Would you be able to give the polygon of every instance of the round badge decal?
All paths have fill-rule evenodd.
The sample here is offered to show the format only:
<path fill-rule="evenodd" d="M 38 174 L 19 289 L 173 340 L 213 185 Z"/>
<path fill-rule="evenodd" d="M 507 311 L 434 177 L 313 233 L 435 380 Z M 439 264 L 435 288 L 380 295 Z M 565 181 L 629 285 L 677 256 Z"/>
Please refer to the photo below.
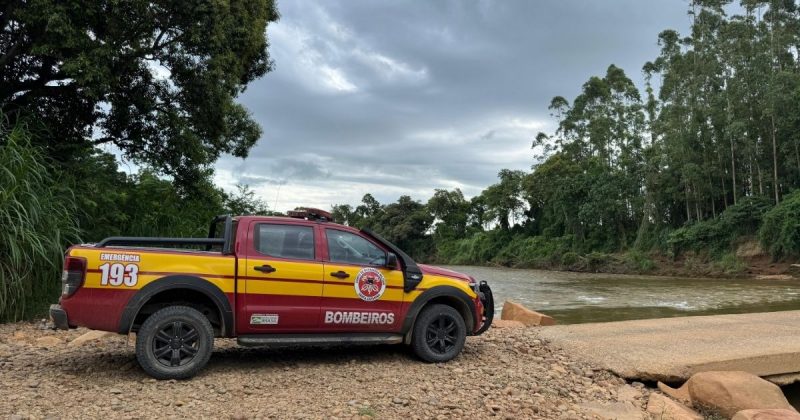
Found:
<path fill-rule="evenodd" d="M 354 284 L 355 291 L 362 300 L 370 302 L 377 300 L 382 296 L 386 288 L 386 282 L 382 273 L 378 270 L 374 268 L 362 268 L 359 272 L 355 279 Z"/>

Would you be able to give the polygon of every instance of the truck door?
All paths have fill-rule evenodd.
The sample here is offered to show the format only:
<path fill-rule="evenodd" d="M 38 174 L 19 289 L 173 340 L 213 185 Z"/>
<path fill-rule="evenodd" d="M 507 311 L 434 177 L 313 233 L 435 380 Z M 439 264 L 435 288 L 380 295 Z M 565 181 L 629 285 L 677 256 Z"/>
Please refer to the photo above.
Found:
<path fill-rule="evenodd" d="M 327 331 L 350 332 L 395 332 L 402 326 L 401 312 L 403 297 L 403 274 L 399 266 L 395 268 L 386 268 L 387 251 L 363 236 L 356 233 L 330 227 L 323 230 L 324 242 L 326 252 L 324 268 L 324 284 L 320 328 Z"/>
<path fill-rule="evenodd" d="M 239 334 L 280 332 L 287 333 L 314 331 L 318 326 L 321 296 L 323 289 L 323 265 L 316 249 L 315 229 L 313 225 L 300 223 L 266 222 L 252 221 L 250 227 L 246 250 L 246 261 L 244 265 L 244 274 L 240 263 L 239 276 L 239 291 L 243 302 L 239 325 Z"/>

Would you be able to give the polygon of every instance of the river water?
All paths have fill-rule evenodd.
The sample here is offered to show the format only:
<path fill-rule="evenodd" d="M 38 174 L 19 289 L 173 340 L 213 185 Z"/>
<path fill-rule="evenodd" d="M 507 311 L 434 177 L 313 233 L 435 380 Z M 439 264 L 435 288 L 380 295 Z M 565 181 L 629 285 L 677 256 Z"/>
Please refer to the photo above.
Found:
<path fill-rule="evenodd" d="M 566 324 L 683 316 L 761 312 L 800 309 L 800 280 L 700 279 L 563 272 L 537 270 L 466 266 L 448 266 L 453 270 L 469 274 L 479 280 L 487 280 L 493 289 L 498 315 L 505 300 L 510 299 L 554 317 L 559 324 Z"/>

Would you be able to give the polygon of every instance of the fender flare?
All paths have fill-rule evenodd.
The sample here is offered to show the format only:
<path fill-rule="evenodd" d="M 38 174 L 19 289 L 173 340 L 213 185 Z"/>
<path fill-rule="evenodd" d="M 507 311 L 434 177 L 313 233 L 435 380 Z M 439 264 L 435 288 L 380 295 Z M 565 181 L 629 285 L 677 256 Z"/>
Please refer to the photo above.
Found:
<path fill-rule="evenodd" d="M 464 319 L 468 330 L 466 335 L 472 335 L 475 325 L 475 317 L 476 307 L 472 298 L 460 289 L 452 286 L 436 286 L 421 293 L 412 303 L 406 313 L 401 332 L 408 335 L 411 331 L 419 313 L 431 300 L 442 297 L 455 298 L 467 308 L 469 319 Z"/>
<path fill-rule="evenodd" d="M 216 306 L 219 311 L 221 325 L 220 330 L 221 336 L 226 337 L 232 335 L 234 327 L 234 315 L 230 304 L 225 293 L 212 283 L 200 277 L 187 275 L 170 275 L 150 282 L 138 291 L 134 296 L 130 298 L 121 315 L 118 330 L 119 334 L 127 334 L 130 330 L 136 317 L 144 305 L 153 297 L 162 292 L 175 289 L 187 289 L 199 292 L 208 297 Z"/>

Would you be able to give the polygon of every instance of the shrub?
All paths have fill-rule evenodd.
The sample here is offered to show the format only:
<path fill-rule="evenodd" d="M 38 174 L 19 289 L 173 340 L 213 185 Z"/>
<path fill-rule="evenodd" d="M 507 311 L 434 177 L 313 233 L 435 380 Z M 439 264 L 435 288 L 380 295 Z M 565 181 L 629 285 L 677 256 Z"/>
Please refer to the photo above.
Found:
<path fill-rule="evenodd" d="M 741 199 L 738 203 L 727 208 L 720 216 L 720 222 L 724 228 L 735 236 L 739 236 L 752 235 L 756 233 L 761 225 L 764 216 L 773 206 L 773 200 L 763 196 L 752 196 Z"/>
<path fill-rule="evenodd" d="M 64 247 L 67 243 L 77 240 L 77 230 L 72 215 L 74 211 L 73 197 L 68 192 L 60 190 L 52 167 L 48 165 L 40 150 L 31 145 L 29 133 L 21 123 L 11 127 L 6 123 L 0 124 L 0 321 L 12 321 L 30 317 L 44 311 L 46 304 L 56 299 L 60 285 L 59 278 Z"/>
<path fill-rule="evenodd" d="M 561 264 L 564 268 L 568 269 L 575 265 L 579 261 L 579 257 L 577 253 L 570 251 L 563 254 L 561 258 Z"/>
<path fill-rule="evenodd" d="M 624 258 L 625 263 L 628 269 L 639 272 L 645 272 L 653 270 L 655 267 L 655 263 L 645 254 L 641 252 L 636 250 L 632 250 L 625 255 Z"/>
<path fill-rule="evenodd" d="M 736 257 L 735 253 L 731 253 L 724 254 L 715 265 L 722 271 L 726 274 L 738 274 L 742 272 L 746 269 L 746 265 L 740 259 Z"/>
<path fill-rule="evenodd" d="M 761 225 L 763 219 L 771 206 L 771 201 L 764 197 L 745 197 L 736 204 L 729 207 L 717 218 L 693 223 L 675 230 L 668 235 L 667 240 L 668 249 L 676 257 L 684 252 L 689 251 L 701 252 L 705 251 L 718 256 L 730 251 L 732 243 L 737 237 L 755 234 Z"/>
<path fill-rule="evenodd" d="M 730 232 L 726 231 L 718 219 L 712 219 L 704 221 L 696 222 L 687 226 L 682 227 L 669 234 L 667 241 L 671 253 L 676 257 L 686 251 L 695 251 L 708 250 L 714 253 L 729 246 L 730 242 Z"/>
<path fill-rule="evenodd" d="M 759 232 L 759 238 L 762 244 L 776 260 L 785 257 L 795 257 L 800 256 L 800 189 L 790 194 L 785 196 L 782 202 L 773 208 L 765 214 L 763 224 Z"/>
<path fill-rule="evenodd" d="M 585 256 L 586 265 L 589 271 L 597 272 L 598 271 L 609 263 L 611 259 L 609 255 L 604 253 L 596 252 L 591 252 Z"/>

